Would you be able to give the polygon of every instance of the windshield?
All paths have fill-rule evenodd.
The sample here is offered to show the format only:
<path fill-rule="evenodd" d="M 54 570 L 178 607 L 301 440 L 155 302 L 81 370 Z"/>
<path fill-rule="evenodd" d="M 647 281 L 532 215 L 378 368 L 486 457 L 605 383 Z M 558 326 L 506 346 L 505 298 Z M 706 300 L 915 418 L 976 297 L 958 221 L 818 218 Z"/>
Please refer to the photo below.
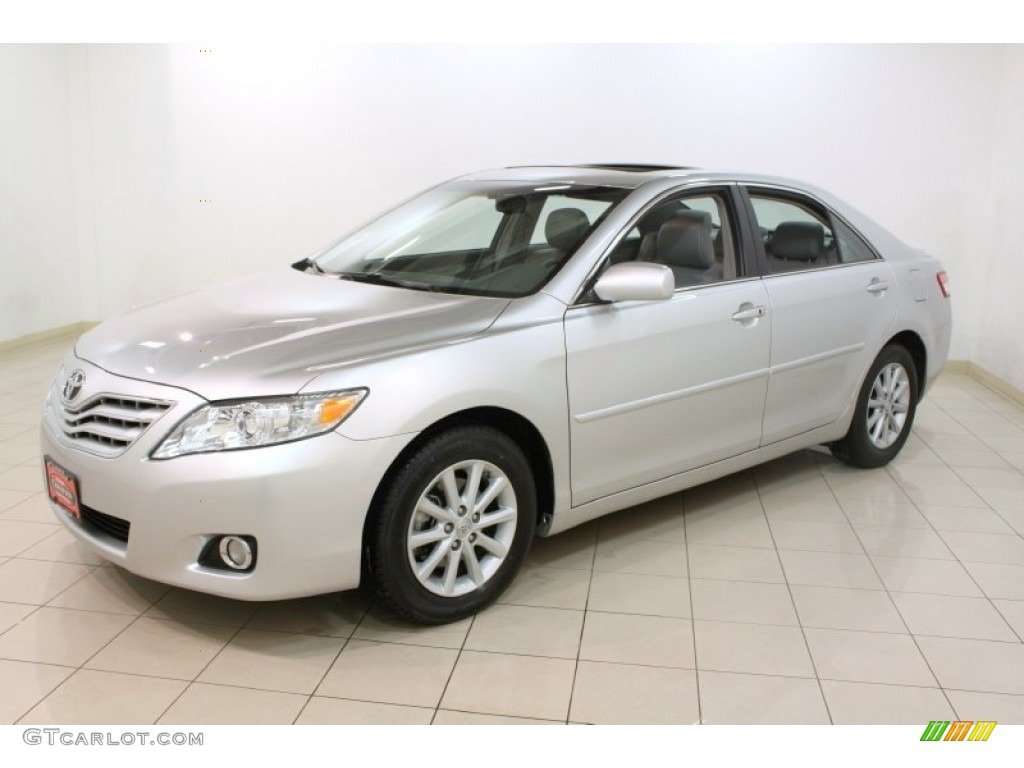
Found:
<path fill-rule="evenodd" d="M 563 185 L 538 186 L 503 182 L 459 182 L 435 188 L 402 205 L 326 248 L 312 259 L 312 269 L 347 279 L 414 289 L 502 297 L 519 297 L 536 291 L 556 273 L 604 216 L 629 193 L 628 189 Z"/>

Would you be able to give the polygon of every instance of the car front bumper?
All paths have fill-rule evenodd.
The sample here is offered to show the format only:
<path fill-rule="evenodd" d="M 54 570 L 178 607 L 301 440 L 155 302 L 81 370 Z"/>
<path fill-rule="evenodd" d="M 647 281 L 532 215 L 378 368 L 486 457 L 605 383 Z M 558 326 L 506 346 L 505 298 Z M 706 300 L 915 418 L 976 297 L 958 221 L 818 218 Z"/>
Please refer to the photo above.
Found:
<path fill-rule="evenodd" d="M 247 600 L 284 599 L 355 588 L 360 580 L 363 524 L 377 485 L 410 436 L 354 441 L 334 432 L 299 441 L 261 448 L 190 455 L 166 460 L 151 460 L 148 455 L 184 414 L 203 402 L 190 393 L 174 389 L 179 403 L 122 454 L 109 459 L 72 446 L 46 418 L 42 430 L 42 452 L 77 477 L 80 505 L 129 524 L 126 542 L 93 524 L 76 520 L 50 500 L 54 513 L 77 539 L 101 556 L 131 572 L 155 581 L 222 596 Z M 257 559 L 252 572 L 240 573 L 200 565 L 199 556 L 212 538 L 229 534 L 252 536 L 257 540 Z M 108 389 L 112 386 L 153 397 L 167 397 L 170 388 L 122 379 L 97 369 L 88 371 Z M 75 365 L 90 368 L 76 359 Z"/>

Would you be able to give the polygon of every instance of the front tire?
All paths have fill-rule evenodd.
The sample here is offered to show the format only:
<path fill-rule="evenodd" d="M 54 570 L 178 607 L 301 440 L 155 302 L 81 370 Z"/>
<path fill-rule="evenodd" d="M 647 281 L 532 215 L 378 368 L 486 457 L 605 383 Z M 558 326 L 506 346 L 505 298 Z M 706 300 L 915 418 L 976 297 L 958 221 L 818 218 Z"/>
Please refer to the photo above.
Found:
<path fill-rule="evenodd" d="M 865 379 L 857 400 L 855 413 L 848 432 L 843 439 L 832 444 L 830 448 L 834 456 L 845 463 L 859 468 L 877 468 L 889 463 L 899 452 L 909 436 L 915 415 L 919 389 L 916 366 L 908 351 L 897 343 L 884 348 L 873 363 Z"/>
<path fill-rule="evenodd" d="M 446 431 L 425 442 L 391 474 L 374 510 L 374 528 L 369 549 L 370 567 L 380 601 L 393 612 L 419 623 L 436 624 L 454 621 L 482 609 L 502 594 L 518 571 L 531 543 L 536 517 L 536 488 L 529 464 L 519 447 L 503 433 L 486 426 L 465 426 Z"/>

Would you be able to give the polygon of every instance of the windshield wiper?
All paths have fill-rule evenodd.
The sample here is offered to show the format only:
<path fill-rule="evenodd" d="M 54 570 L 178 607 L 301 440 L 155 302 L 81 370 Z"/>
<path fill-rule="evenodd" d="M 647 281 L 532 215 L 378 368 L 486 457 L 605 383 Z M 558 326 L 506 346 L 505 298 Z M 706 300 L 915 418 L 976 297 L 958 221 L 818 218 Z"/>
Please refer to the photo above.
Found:
<path fill-rule="evenodd" d="M 335 273 L 339 279 L 343 279 L 371 284 L 434 292 L 439 291 L 440 287 L 427 283 L 403 280 L 377 272 L 341 272 Z"/>

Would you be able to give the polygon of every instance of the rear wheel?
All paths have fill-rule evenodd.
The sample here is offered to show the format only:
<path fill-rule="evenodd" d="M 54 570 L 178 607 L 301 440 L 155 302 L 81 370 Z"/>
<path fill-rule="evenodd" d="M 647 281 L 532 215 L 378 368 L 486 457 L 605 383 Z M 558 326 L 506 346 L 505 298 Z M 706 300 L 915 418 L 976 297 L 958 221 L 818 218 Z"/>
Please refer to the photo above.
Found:
<path fill-rule="evenodd" d="M 874 362 L 863 384 L 857 400 L 856 410 L 847 435 L 830 446 L 833 454 L 844 463 L 863 468 L 873 468 L 885 465 L 897 455 L 906 441 L 913 423 L 918 395 L 917 371 L 912 358 L 904 347 L 894 344 L 884 348 Z"/>
<path fill-rule="evenodd" d="M 518 446 L 502 433 L 489 427 L 471 426 L 448 430 L 425 443 L 393 474 L 376 510 L 376 527 L 369 552 L 371 569 L 379 598 L 390 610 L 414 621 L 433 624 L 453 621 L 473 613 L 495 600 L 513 579 L 531 543 L 536 515 L 535 486 L 528 463 Z"/>

